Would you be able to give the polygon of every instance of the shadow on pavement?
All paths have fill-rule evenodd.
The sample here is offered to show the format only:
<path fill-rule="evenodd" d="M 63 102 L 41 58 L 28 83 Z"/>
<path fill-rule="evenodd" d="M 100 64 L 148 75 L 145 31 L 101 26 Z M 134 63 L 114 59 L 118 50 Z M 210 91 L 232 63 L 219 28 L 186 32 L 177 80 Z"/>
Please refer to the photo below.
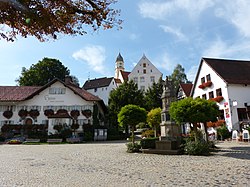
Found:
<path fill-rule="evenodd" d="M 218 154 L 222 156 L 230 157 L 238 159 L 250 160 L 250 144 L 248 145 L 244 144 L 246 145 L 240 146 L 241 145 L 237 146 L 237 145 L 230 147 L 223 147 L 217 146 L 219 147 Z"/>

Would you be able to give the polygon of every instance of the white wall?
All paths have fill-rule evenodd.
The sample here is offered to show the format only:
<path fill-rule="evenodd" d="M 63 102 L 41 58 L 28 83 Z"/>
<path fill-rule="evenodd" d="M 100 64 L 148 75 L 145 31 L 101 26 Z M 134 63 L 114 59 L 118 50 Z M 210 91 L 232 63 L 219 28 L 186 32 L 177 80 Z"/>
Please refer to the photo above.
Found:
<path fill-rule="evenodd" d="M 145 91 L 150 87 L 152 86 L 153 82 L 152 80 L 151 82 L 151 77 L 154 77 L 155 82 L 157 83 L 160 78 L 162 77 L 162 73 L 144 56 L 146 55 L 144 55 L 137 64 L 131 72 L 128 77 L 129 81 L 132 80 L 135 82 L 136 82 L 138 86 L 138 90 L 139 88 L 140 90 L 143 85 L 145 87 Z M 140 78 L 143 77 L 144 77 L 144 81 L 142 82 Z M 138 82 L 134 81 L 136 76 L 137 78 Z M 146 64 L 146 67 L 143 66 L 143 64 Z M 146 73 L 143 72 L 146 71 Z"/>
<path fill-rule="evenodd" d="M 216 98 L 216 89 L 221 88 L 224 99 L 221 103 L 217 103 L 220 109 L 220 110 L 224 110 L 224 115 L 226 123 L 229 129 L 238 129 L 239 127 L 239 121 L 237 112 L 237 108 L 245 108 L 244 103 L 249 103 L 250 105 L 250 85 L 246 85 L 232 84 L 229 85 L 216 73 L 207 64 L 203 62 L 198 76 L 197 82 L 194 88 L 193 97 L 194 98 L 198 97 L 202 97 L 203 94 L 207 94 L 207 99 L 209 98 L 208 94 L 210 91 L 214 91 L 214 95 Z M 210 74 L 213 85 L 212 86 L 208 88 L 202 89 L 198 87 L 201 83 L 201 78 L 207 76 L 205 75 Z M 237 106 L 233 106 L 233 101 L 237 101 Z M 226 112 L 227 110 L 227 114 L 226 116 Z"/>
<path fill-rule="evenodd" d="M 112 90 L 117 88 L 117 87 L 116 83 L 114 79 L 113 78 L 109 86 L 105 87 L 103 87 L 97 88 L 96 92 L 95 89 L 88 89 L 87 91 L 93 94 L 94 95 L 98 96 L 100 98 L 104 101 L 105 105 L 108 105 L 109 95 Z"/>
<path fill-rule="evenodd" d="M 70 106 L 79 105 L 86 106 L 86 110 L 88 108 L 92 110 L 94 103 L 93 101 L 87 101 L 83 99 L 79 96 L 74 93 L 73 91 L 68 88 L 66 88 L 66 93 L 64 94 L 49 94 L 49 89 L 50 87 L 65 88 L 63 84 L 59 82 L 56 82 L 49 87 L 44 90 L 37 95 L 30 99 L 25 101 L 9 103 L 5 103 L 6 105 L 15 105 L 16 109 L 13 114 L 12 118 L 10 119 L 9 120 L 14 121 L 15 125 L 19 123 L 20 116 L 19 118 L 17 108 L 21 106 L 34 106 L 36 105 L 41 107 L 40 115 L 37 118 L 37 122 L 33 123 L 40 124 L 41 124 L 43 119 L 44 120 L 48 118 L 44 115 L 44 112 L 43 107 L 46 106 Z M 0 121 L 8 120 L 7 119 L 1 114 L 4 112 L 0 112 Z M 86 117 L 82 115 L 80 115 L 78 119 L 86 119 Z M 1 104 L 2 106 L 4 103 Z"/>

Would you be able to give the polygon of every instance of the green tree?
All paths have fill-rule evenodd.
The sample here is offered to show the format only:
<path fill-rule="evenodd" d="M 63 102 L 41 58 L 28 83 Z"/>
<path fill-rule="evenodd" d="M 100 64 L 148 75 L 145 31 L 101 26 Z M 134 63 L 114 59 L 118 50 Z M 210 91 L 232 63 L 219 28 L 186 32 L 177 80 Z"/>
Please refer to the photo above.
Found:
<path fill-rule="evenodd" d="M 114 90 L 112 90 L 109 96 L 109 116 L 110 124 L 113 126 L 117 126 L 117 115 L 123 106 L 130 104 L 132 104 L 137 105 L 142 107 L 144 102 L 143 99 L 143 93 L 140 89 L 139 91 L 138 88 L 136 84 L 132 81 L 128 81 L 130 82 L 125 82 L 117 88 Z"/>
<path fill-rule="evenodd" d="M 138 106 L 137 105 L 133 105 L 129 104 L 121 108 L 120 112 L 118 114 L 118 119 L 119 125 L 123 127 L 128 126 L 131 128 L 132 138 L 132 143 L 134 146 L 134 133 L 136 125 L 140 123 L 141 122 L 146 122 L 147 114 L 146 110 L 145 109 Z"/>
<path fill-rule="evenodd" d="M 179 64 L 177 64 L 177 65 L 173 71 L 173 73 L 169 76 L 169 80 L 173 81 L 172 82 L 172 87 L 173 91 L 175 94 L 176 96 L 177 89 L 180 83 L 183 83 L 188 81 L 187 77 L 185 73 L 185 69 Z"/>
<path fill-rule="evenodd" d="M 145 93 L 145 108 L 149 111 L 154 108 L 162 107 L 162 100 L 161 98 L 163 91 L 162 79 L 161 77 L 157 83 L 154 82 L 152 86 L 148 88 L 146 92 Z"/>
<path fill-rule="evenodd" d="M 157 129 L 158 129 L 161 122 L 161 108 L 157 108 L 150 110 L 150 111 L 147 115 L 147 123 L 148 123 L 150 127 L 154 129 L 154 134 L 156 138 L 157 136 Z"/>
<path fill-rule="evenodd" d="M 198 134 L 197 133 L 197 124 L 199 123 L 203 123 L 205 128 L 206 138 L 207 141 L 207 129 L 206 122 L 212 121 L 216 121 L 219 113 L 219 109 L 217 104 L 213 101 L 199 98 L 194 99 L 190 97 L 189 97 L 182 100 L 171 103 L 169 111 L 171 118 L 177 122 L 178 124 L 182 124 L 183 123 L 188 122 L 192 123 L 194 127 L 193 128 L 195 135 L 195 140 L 197 141 Z"/>
<path fill-rule="evenodd" d="M 0 37 L 8 41 L 14 41 L 17 35 L 21 35 L 22 37 L 35 36 L 38 40 L 43 41 L 47 40 L 50 38 L 57 39 L 57 35 L 60 33 L 70 35 L 82 35 L 87 33 L 85 26 L 90 26 L 94 31 L 100 28 L 109 29 L 115 26 L 116 27 L 120 28 L 121 20 L 116 17 L 120 15 L 120 10 L 118 10 L 111 8 L 112 4 L 116 3 L 116 0 L 84 0 L 86 1 L 78 0 L 45 0 L 41 1 L 27 0 L 0 0 L 0 23 L 3 24 L 3 32 L 0 32 Z"/>
<path fill-rule="evenodd" d="M 57 78 L 63 81 L 64 81 L 65 77 L 65 76 L 70 74 L 70 70 L 62 64 L 63 63 L 56 59 L 47 58 L 44 58 L 36 64 L 33 64 L 29 69 L 23 68 L 21 74 L 21 76 L 15 81 L 21 86 L 42 86 L 46 84 L 55 78 Z"/>

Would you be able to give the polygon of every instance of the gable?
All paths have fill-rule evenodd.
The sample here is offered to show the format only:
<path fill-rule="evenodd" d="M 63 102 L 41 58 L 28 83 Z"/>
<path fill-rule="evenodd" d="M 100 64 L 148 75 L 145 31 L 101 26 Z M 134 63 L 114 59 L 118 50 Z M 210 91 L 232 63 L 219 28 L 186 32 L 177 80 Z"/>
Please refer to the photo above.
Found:
<path fill-rule="evenodd" d="M 224 90 L 226 83 L 224 79 L 208 64 L 206 62 L 204 59 L 202 59 L 199 66 L 196 76 L 191 92 L 191 96 L 194 97 L 200 97 L 205 94 L 208 99 L 208 92 L 209 92 L 213 91 L 215 94 L 215 90 L 223 87 Z M 204 88 L 200 87 L 202 84 L 202 82 L 206 83 L 208 82 L 212 82 L 210 86 Z"/>
<path fill-rule="evenodd" d="M 133 76 L 134 75 L 141 75 L 145 74 L 144 71 L 145 70 L 148 75 L 148 73 L 153 74 L 157 74 L 162 75 L 162 74 L 149 60 L 144 54 L 143 56 L 136 65 L 128 76 L 129 76 L 129 78 Z"/>
<path fill-rule="evenodd" d="M 228 83 L 231 84 L 250 84 L 250 61 L 239 60 L 221 59 L 203 58 L 203 59 L 216 73 Z"/>

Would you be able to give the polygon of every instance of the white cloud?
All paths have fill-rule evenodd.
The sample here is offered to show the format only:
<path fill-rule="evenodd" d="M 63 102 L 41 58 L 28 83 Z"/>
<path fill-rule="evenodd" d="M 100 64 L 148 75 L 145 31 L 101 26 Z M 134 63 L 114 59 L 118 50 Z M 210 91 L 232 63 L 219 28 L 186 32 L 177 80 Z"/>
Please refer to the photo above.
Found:
<path fill-rule="evenodd" d="M 77 60 L 82 61 L 87 64 L 90 68 L 94 70 L 94 71 L 104 75 L 108 72 L 104 65 L 106 57 L 105 52 L 105 48 L 101 46 L 95 45 L 97 46 L 89 46 L 85 47 L 82 49 L 73 53 L 73 58 Z"/>
<path fill-rule="evenodd" d="M 250 48 L 250 41 L 247 41 L 247 40 L 243 42 L 241 41 L 236 42 L 232 44 L 228 44 L 224 41 L 223 41 L 219 38 L 217 38 L 217 39 L 209 44 L 208 48 L 204 50 L 203 55 L 204 56 L 208 57 L 227 58 L 236 58 L 240 59 L 245 58 L 249 58 L 250 56 L 249 52 Z"/>
<path fill-rule="evenodd" d="M 250 26 L 249 28 L 250 23 L 250 19 L 248 19 L 250 16 L 250 10 L 249 12 L 250 6 L 250 1 L 246 0 L 238 0 L 230 1 L 232 0 L 228 0 L 225 2 L 223 1 L 222 7 L 217 8 L 215 12 L 216 16 L 227 20 L 230 23 L 236 27 L 241 34 L 245 37 L 250 37 Z"/>
<path fill-rule="evenodd" d="M 164 32 L 172 34 L 176 36 L 179 40 L 183 41 L 187 41 L 187 37 L 179 30 L 181 29 L 171 27 L 164 25 L 160 25 L 159 27 L 163 29 Z"/>
<path fill-rule="evenodd" d="M 202 12 L 206 9 L 213 6 L 215 1 L 211 0 L 185 0 L 165 1 L 160 1 L 156 2 L 151 0 L 151 1 L 143 2 L 139 4 L 139 11 L 142 16 L 142 17 L 156 19 L 154 20 L 159 20 L 166 19 L 166 16 L 170 15 L 173 13 L 181 13 L 183 10 L 187 12 L 189 16 L 194 18 L 195 17 L 199 16 L 201 12 Z"/>

